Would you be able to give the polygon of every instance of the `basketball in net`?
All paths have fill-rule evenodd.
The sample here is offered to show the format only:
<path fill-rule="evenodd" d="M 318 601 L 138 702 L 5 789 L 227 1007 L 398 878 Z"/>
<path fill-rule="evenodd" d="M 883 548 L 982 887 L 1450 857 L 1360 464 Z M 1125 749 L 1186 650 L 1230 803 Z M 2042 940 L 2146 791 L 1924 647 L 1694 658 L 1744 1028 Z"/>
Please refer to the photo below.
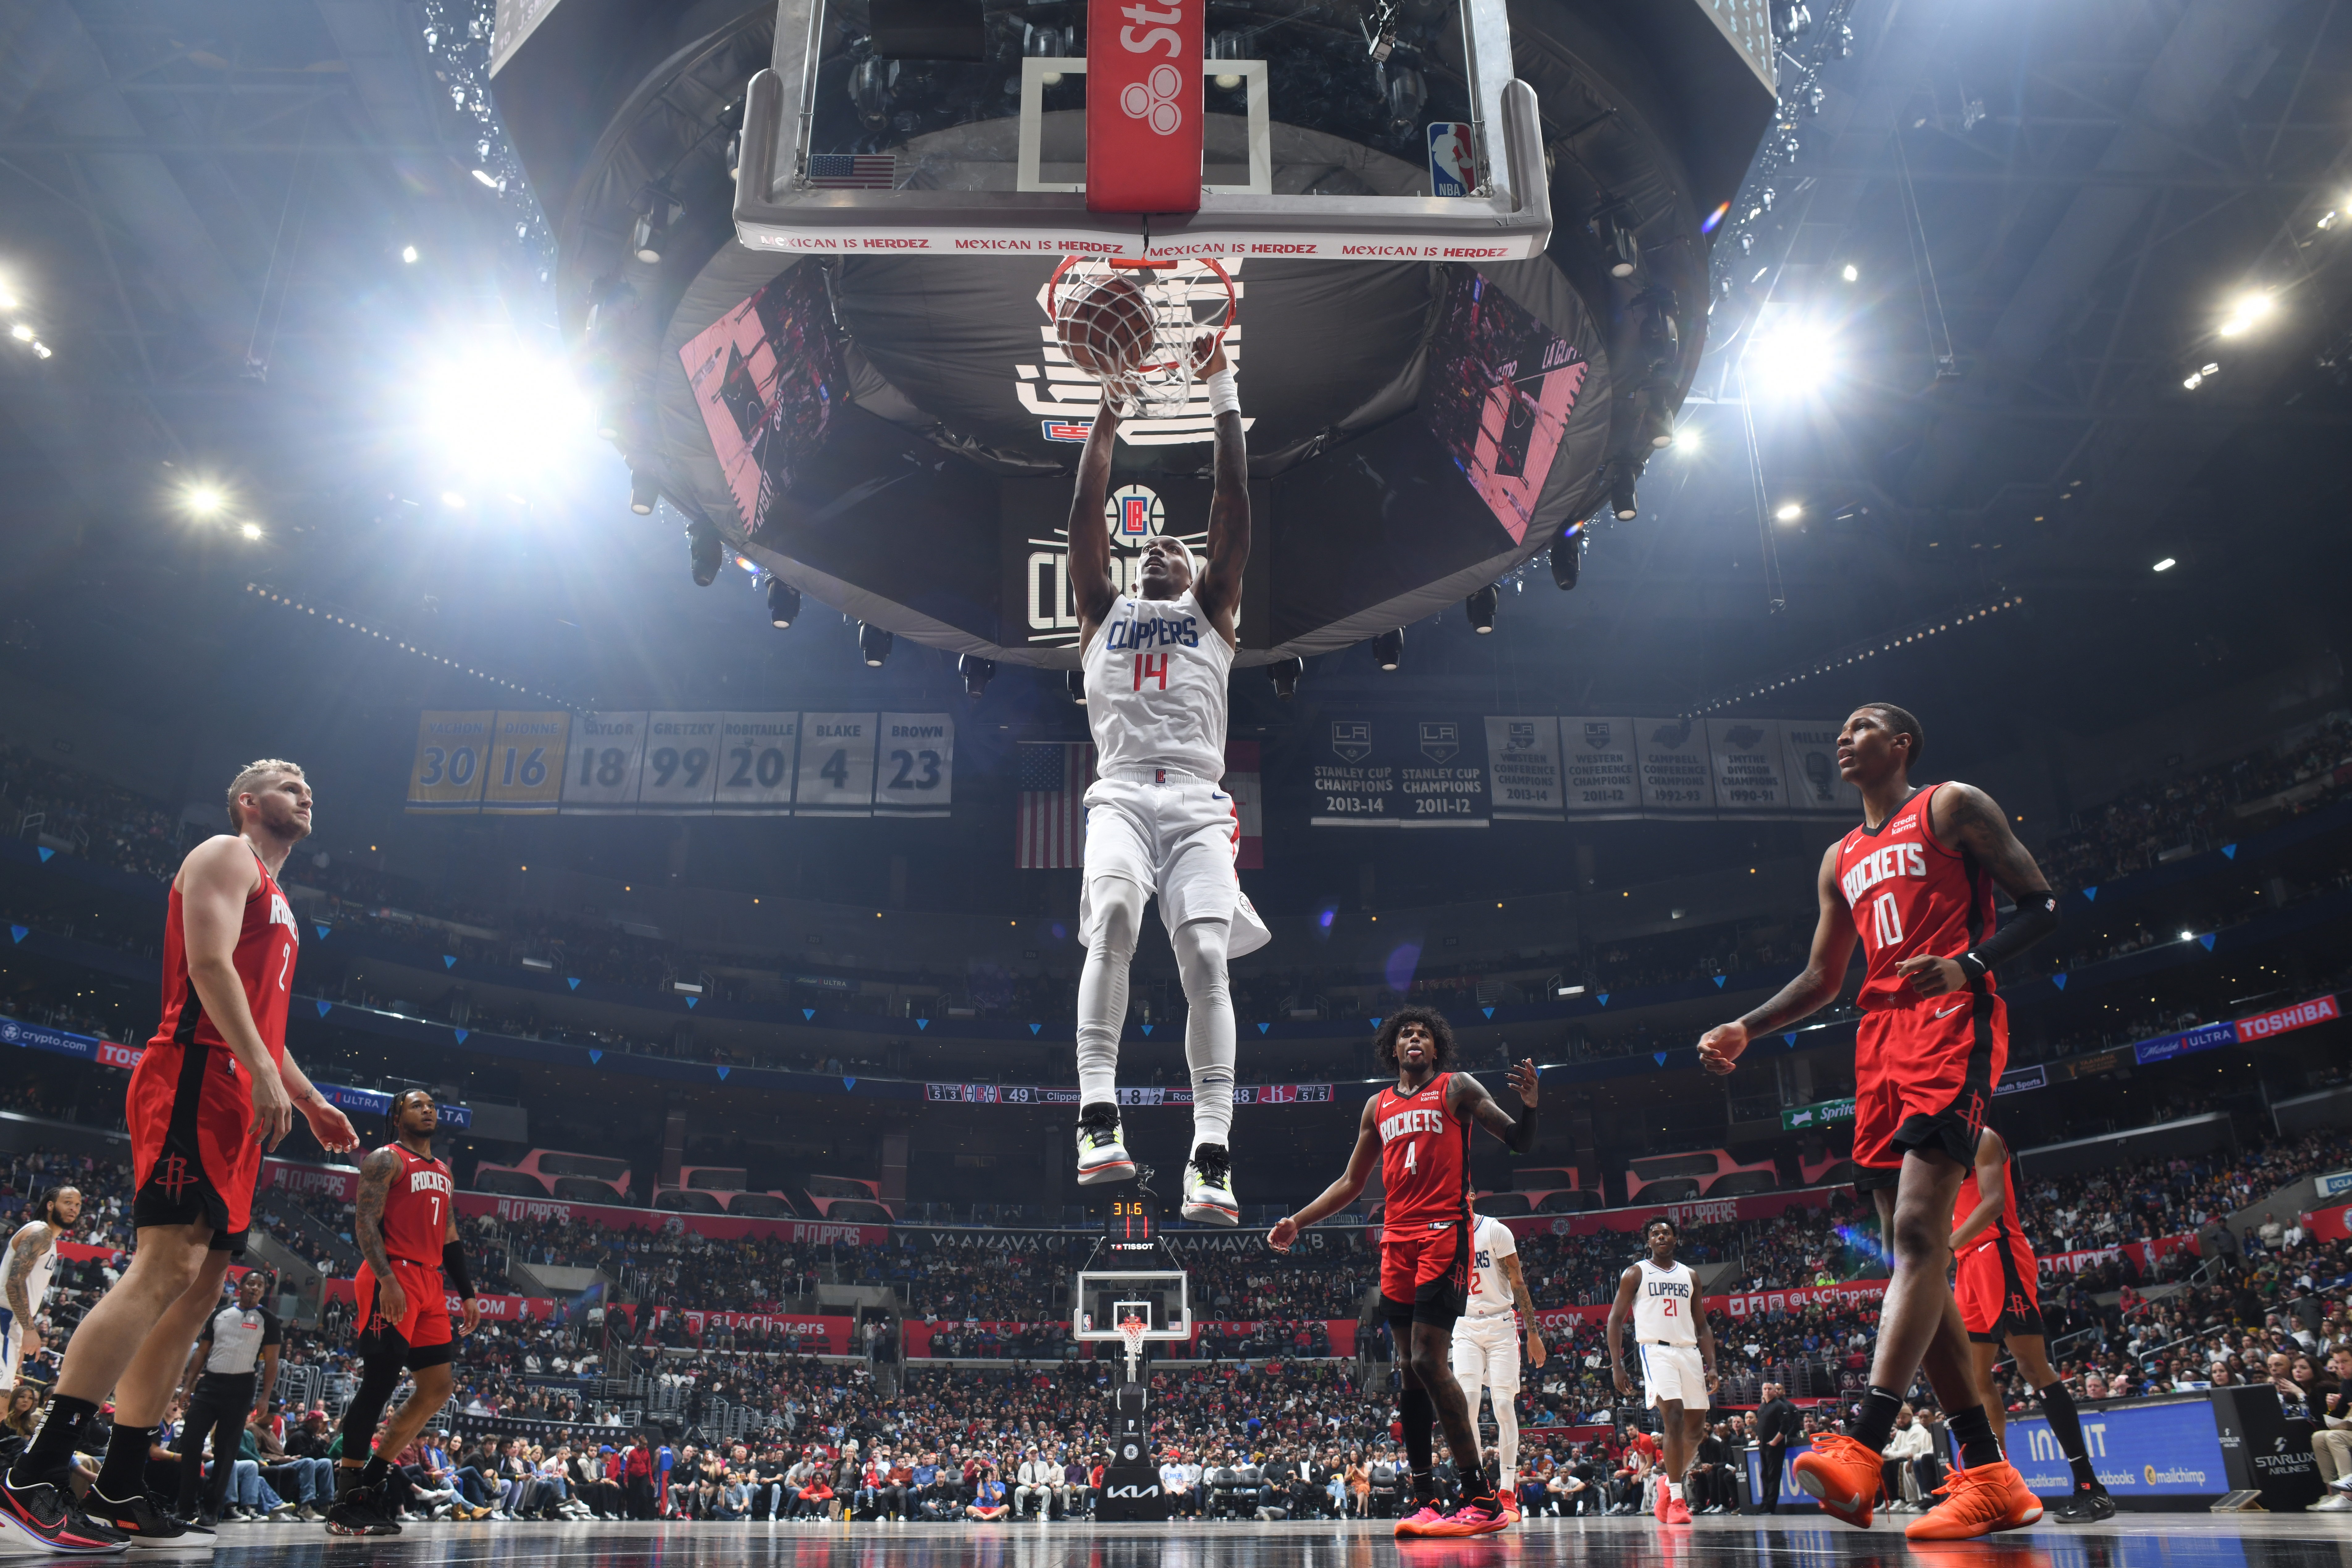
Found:
<path fill-rule="evenodd" d="M 1057 342 L 1078 371 L 1096 379 L 1115 400 L 1135 412 L 1160 415 L 1182 411 L 1191 401 L 1196 377 L 1233 324 L 1237 297 L 1230 277 L 1216 261 L 1109 261 L 1066 256 L 1049 281 L 1045 300 Z"/>

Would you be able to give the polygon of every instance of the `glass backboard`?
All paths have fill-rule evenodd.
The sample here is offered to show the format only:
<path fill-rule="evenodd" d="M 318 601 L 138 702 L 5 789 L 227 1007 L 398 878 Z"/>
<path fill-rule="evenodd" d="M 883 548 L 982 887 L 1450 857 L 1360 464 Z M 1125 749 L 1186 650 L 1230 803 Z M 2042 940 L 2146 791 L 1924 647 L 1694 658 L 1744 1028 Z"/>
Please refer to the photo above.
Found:
<path fill-rule="evenodd" d="M 1198 93 L 1201 160 L 1198 211 L 1126 214 L 1087 210 L 1088 6 L 1085 0 L 968 0 L 970 12 L 944 10 L 934 0 L 780 0 L 772 68 L 755 76 L 747 97 L 735 210 L 738 236 L 749 246 L 801 252 L 1088 255 L 1168 258 L 1265 256 L 1500 261 L 1541 254 L 1552 225 L 1534 91 L 1514 79 L 1503 0 L 1222 0 L 1202 24 L 1203 58 L 1182 62 L 1181 98 Z M 908 4 L 971 24 L 942 40 L 891 29 Z M 955 51 L 960 58 L 906 57 L 908 47 Z"/>
<path fill-rule="evenodd" d="M 1145 1341 L 1188 1342 L 1192 1333 L 1186 1272 L 1180 1270 L 1088 1270 L 1079 1273 L 1073 1318 L 1073 1336 L 1079 1341 L 1116 1343 L 1124 1339 L 1119 1324 L 1131 1316 L 1142 1319 Z"/>

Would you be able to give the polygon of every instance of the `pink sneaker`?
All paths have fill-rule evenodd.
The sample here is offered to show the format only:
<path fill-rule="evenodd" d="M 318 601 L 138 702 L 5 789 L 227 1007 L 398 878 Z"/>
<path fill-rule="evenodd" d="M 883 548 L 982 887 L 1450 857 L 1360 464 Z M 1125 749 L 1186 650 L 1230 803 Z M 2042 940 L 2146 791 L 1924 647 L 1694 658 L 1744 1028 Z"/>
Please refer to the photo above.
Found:
<path fill-rule="evenodd" d="M 1667 1488 L 1661 1478 L 1654 1486 L 1654 1515 L 1659 1523 L 1667 1523 L 1670 1518 L 1670 1495 Z"/>
<path fill-rule="evenodd" d="M 1499 1506 L 1489 1507 L 1483 1503 L 1469 1503 L 1434 1523 L 1422 1527 L 1417 1533 L 1428 1537 L 1464 1537 L 1496 1533 L 1508 1527 L 1511 1521 Z"/>
<path fill-rule="evenodd" d="M 1415 1512 L 1400 1518 L 1394 1531 L 1396 1537 L 1416 1537 L 1430 1533 L 1429 1527 L 1441 1523 L 1448 1517 L 1433 1501 L 1422 1504 Z"/>

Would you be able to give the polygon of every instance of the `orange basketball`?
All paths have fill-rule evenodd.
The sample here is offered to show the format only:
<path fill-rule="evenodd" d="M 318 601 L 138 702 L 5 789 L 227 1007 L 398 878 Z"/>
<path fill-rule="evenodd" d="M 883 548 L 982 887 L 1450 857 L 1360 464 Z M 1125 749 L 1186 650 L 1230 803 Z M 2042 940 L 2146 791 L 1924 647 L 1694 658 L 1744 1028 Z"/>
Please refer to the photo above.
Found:
<path fill-rule="evenodd" d="M 1116 383 L 1129 377 L 1149 361 L 1158 336 L 1153 310 L 1142 289 L 1129 277 L 1115 274 L 1104 277 L 1076 279 L 1056 293 L 1056 339 L 1077 368 L 1105 383 Z"/>

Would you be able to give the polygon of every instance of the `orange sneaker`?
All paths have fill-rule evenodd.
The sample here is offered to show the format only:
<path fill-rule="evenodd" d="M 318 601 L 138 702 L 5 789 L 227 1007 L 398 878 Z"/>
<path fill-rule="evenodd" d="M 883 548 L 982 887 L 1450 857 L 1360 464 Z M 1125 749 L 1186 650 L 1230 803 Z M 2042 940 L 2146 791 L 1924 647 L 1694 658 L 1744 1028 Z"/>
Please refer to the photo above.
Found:
<path fill-rule="evenodd" d="M 1813 1437 L 1810 1450 L 1798 1456 L 1790 1465 L 1798 1487 L 1817 1500 L 1824 1512 L 1845 1522 L 1866 1529 L 1871 1524 L 1883 1478 L 1880 1456 L 1855 1439 L 1842 1434 L 1827 1433 Z"/>
<path fill-rule="evenodd" d="M 1690 1525 L 1694 1521 L 1685 1500 L 1677 1498 L 1670 1500 L 1667 1517 L 1664 1522 L 1670 1525 Z"/>
<path fill-rule="evenodd" d="M 1447 1516 L 1433 1500 L 1420 1504 L 1414 1511 L 1400 1518 L 1393 1532 L 1397 1537 L 1418 1537 L 1425 1532 L 1425 1527 L 1444 1521 Z"/>
<path fill-rule="evenodd" d="M 1654 1481 L 1654 1517 L 1662 1525 L 1669 1521 L 1670 1500 L 1667 1486 L 1661 1478 Z"/>
<path fill-rule="evenodd" d="M 2042 1506 L 2026 1488 L 2016 1468 L 2005 1462 L 1954 1472 L 1940 1493 L 1944 1500 L 1906 1527 L 1906 1538 L 1916 1541 L 1967 1540 L 2034 1522 L 2041 1517 Z"/>
<path fill-rule="evenodd" d="M 1433 1523 L 1422 1526 L 1417 1532 L 1423 1537 L 1463 1537 L 1496 1533 L 1508 1527 L 1509 1520 L 1494 1499 L 1466 1503 L 1453 1513 Z"/>
<path fill-rule="evenodd" d="M 1504 1515 L 1509 1523 L 1516 1525 L 1521 1521 L 1522 1516 L 1521 1501 L 1516 1489 L 1500 1493 L 1499 1499 Z"/>

